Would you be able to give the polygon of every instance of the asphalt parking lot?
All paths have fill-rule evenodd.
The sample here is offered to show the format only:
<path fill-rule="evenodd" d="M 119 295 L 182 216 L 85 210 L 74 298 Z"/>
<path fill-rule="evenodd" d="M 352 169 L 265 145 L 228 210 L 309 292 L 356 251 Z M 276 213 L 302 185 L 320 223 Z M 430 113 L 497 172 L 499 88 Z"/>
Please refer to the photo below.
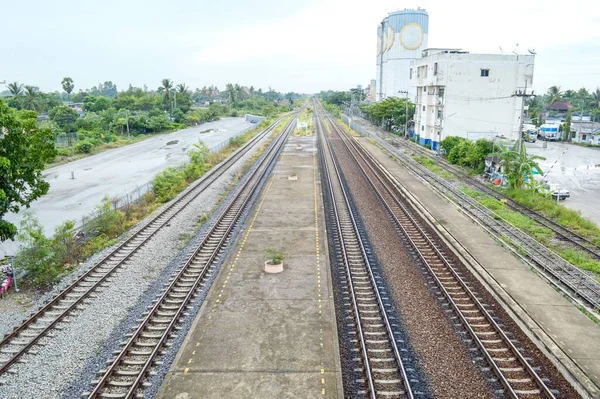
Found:
<path fill-rule="evenodd" d="M 547 142 L 547 148 L 543 148 L 544 142 L 539 140 L 534 143 L 526 143 L 528 153 L 545 157 L 546 159 L 538 162 L 550 182 L 560 184 L 562 188 L 568 189 L 572 197 L 562 202 L 566 207 L 578 210 L 586 217 L 600 225 L 600 148 L 594 148 L 556 142 Z"/>

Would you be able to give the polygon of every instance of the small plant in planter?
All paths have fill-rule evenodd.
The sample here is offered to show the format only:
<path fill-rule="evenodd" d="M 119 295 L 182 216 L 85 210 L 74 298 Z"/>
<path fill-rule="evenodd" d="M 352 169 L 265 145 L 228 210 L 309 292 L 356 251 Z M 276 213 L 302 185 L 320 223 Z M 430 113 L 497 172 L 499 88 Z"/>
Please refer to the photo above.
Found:
<path fill-rule="evenodd" d="M 265 262 L 265 273 L 279 273 L 283 271 L 283 261 L 285 257 L 282 251 L 272 248 L 266 250 L 267 259 Z"/>
<path fill-rule="evenodd" d="M 288 176 L 288 180 L 293 181 L 297 181 L 298 179 L 298 177 L 296 173 L 293 173 Z"/>

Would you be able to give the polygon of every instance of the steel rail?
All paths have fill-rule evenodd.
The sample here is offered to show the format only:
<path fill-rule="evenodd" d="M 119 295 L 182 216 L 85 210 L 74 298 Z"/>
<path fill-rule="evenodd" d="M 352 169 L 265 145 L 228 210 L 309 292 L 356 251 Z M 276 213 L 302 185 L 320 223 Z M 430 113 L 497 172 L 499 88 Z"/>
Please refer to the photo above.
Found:
<path fill-rule="evenodd" d="M 417 151 L 435 161 L 444 168 L 457 176 L 469 185 L 476 188 L 497 199 L 505 202 L 509 207 L 518 212 L 522 213 L 548 228 L 565 240 L 574 244 L 587 253 L 596 260 L 600 260 L 600 247 L 584 237 L 570 230 L 548 217 L 515 201 L 509 197 L 470 176 L 459 168 L 451 164 L 445 160 L 437 157 L 432 157 L 430 151 L 412 142 L 403 143 L 408 148 Z M 401 143 L 401 140 L 393 140 L 394 143 Z"/>
<path fill-rule="evenodd" d="M 266 154 L 245 182 L 244 186 L 237 190 L 235 196 L 230 203 L 220 214 L 200 243 L 184 263 L 182 267 L 119 353 L 87 398 L 103 397 L 102 392 L 110 383 L 112 377 L 123 364 L 125 358 L 140 339 L 146 327 L 150 325 L 165 302 L 173 293 L 185 274 L 192 266 L 195 260 L 207 246 L 213 247 L 208 258 L 204 263 L 194 282 L 189 287 L 187 294 L 173 314 L 168 316 L 171 320 L 152 349 L 125 394 L 118 397 L 129 398 L 134 396 L 145 379 L 157 356 L 164 346 L 183 313 L 193 298 L 207 271 L 219 255 L 240 217 L 246 209 L 253 195 L 259 188 L 260 182 L 276 159 L 284 145 L 293 125 L 292 120 L 271 146 Z M 217 235 L 218 243 L 208 243 L 216 239 L 212 236 Z M 225 229 L 221 224 L 226 224 Z M 229 214 L 233 211 L 233 215 Z"/>
<path fill-rule="evenodd" d="M 280 122 L 281 117 L 262 132 L 208 172 L 181 196 L 146 223 L 134 234 L 104 257 L 67 287 L 58 294 L 48 303 L 28 318 L 0 341 L 0 348 L 11 344 L 24 332 L 54 309 L 61 310 L 60 314 L 42 330 L 37 329 L 35 335 L 25 344 L 14 344 L 21 347 L 18 351 L 12 353 L 8 360 L 0 365 L 0 375 L 5 372 L 22 356 L 61 321 L 80 305 L 115 272 L 119 269 L 151 238 L 216 180 L 221 176 L 255 144 L 267 135 L 271 133 Z M 87 288 L 74 302 L 68 299 L 69 294 L 74 292 L 76 288 Z M 105 272 L 99 270 L 111 260 L 117 263 Z M 65 307 L 57 307 L 61 301 L 72 304 Z M 124 250 L 128 251 L 123 258 L 123 254 L 118 254 Z M 104 274 L 100 277 L 93 276 L 95 273 Z M 143 238 L 140 242 L 134 243 L 138 238 Z M 131 244 L 135 246 L 130 249 L 126 248 Z M 90 283 L 90 278 L 92 282 L 90 286 L 82 283 Z M 121 258 L 116 260 L 115 256 Z M 172 210 L 173 214 L 168 215 Z"/>
<path fill-rule="evenodd" d="M 531 394 L 524 395 L 514 388 L 508 378 L 499 366 L 465 316 L 432 267 L 430 262 L 422 251 L 424 245 L 416 243 L 411 235 L 383 194 L 365 168 L 369 169 L 371 173 L 398 207 L 409 220 L 413 228 L 417 230 L 419 237 L 426 242 L 428 249 L 432 249 L 463 290 L 499 336 L 515 358 L 532 380 L 545 398 L 554 399 L 554 395 L 527 361 L 503 330 L 494 319 L 447 258 L 424 230 L 421 225 L 415 218 L 407 207 L 398 197 L 402 196 L 393 182 L 389 181 L 381 165 L 354 140 L 348 138 L 341 128 L 335 127 L 337 133 L 343 141 L 365 177 L 369 182 L 380 200 L 395 223 L 417 252 L 422 262 L 427 268 L 434 281 L 461 320 L 463 325 L 467 328 L 469 334 L 480 350 L 511 398 L 517 398 Z M 335 121 L 330 121 L 333 125 Z"/>
<path fill-rule="evenodd" d="M 518 255 L 525 259 L 574 301 L 592 311 L 600 311 L 600 285 L 591 277 L 549 249 L 540 244 L 528 235 L 499 217 L 451 184 L 415 161 L 409 156 L 398 151 L 384 140 L 376 136 L 371 136 L 382 146 L 397 156 L 399 161 L 411 172 L 425 180 L 437 190 L 441 192 L 445 192 L 456 198 L 459 206 L 467 215 L 485 226 L 498 241 L 501 236 L 506 236 L 509 240 L 508 247 L 515 247 Z"/>
<path fill-rule="evenodd" d="M 385 325 L 389 341 L 393 349 L 396 362 L 406 396 L 410 399 L 414 398 L 410 382 L 408 377 L 395 339 L 395 335 L 388 317 L 364 246 L 357 223 L 350 204 L 347 190 L 344 186 L 340 171 L 331 147 L 327 141 L 319 115 L 315 112 L 316 122 L 322 150 L 321 156 L 331 200 L 342 251 L 347 278 L 354 310 L 355 318 L 360 340 L 364 363 L 369 385 L 371 398 L 377 397 L 374 380 L 371 371 L 371 367 L 364 334 L 362 328 L 362 322 L 353 284 L 352 277 L 344 241 L 344 234 L 341 227 L 340 214 L 334 195 L 331 173 L 327 164 L 325 153 L 329 154 L 329 159 L 333 166 L 336 181 L 339 185 L 339 191 L 343 198 L 343 205 L 352 224 L 354 234 L 360 247 L 361 253 L 373 291 L 377 299 L 381 317 Z"/>

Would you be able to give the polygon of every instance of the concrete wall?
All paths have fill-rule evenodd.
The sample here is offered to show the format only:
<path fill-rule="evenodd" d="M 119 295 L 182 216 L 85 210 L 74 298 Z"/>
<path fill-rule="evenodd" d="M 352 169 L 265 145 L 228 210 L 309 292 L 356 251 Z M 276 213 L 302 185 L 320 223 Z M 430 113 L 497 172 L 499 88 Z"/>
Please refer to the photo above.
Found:
<path fill-rule="evenodd" d="M 534 55 L 506 55 L 472 54 L 454 52 L 450 53 L 434 50 L 428 52 L 426 56 L 412 62 L 412 83 L 416 89 L 416 132 L 420 135 L 422 144 L 430 144 L 435 150 L 442 139 L 447 136 L 459 136 L 471 139 L 486 138 L 498 136 L 514 140 L 518 137 L 522 97 L 511 97 L 518 90 L 524 91 L 527 79 L 527 92 L 531 92 L 534 62 Z M 482 76 L 482 70 L 489 70 L 489 76 Z"/>

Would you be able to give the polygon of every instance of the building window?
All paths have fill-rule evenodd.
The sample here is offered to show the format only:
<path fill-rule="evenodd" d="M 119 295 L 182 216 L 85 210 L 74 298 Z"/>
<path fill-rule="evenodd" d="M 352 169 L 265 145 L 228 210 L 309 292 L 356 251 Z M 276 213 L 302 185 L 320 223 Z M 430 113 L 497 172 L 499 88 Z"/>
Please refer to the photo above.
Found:
<path fill-rule="evenodd" d="M 417 78 L 420 78 L 420 72 L 421 68 L 419 66 L 417 69 Z"/>
<path fill-rule="evenodd" d="M 426 92 L 427 88 L 426 90 L 426 86 L 423 86 L 423 92 Z"/>
<path fill-rule="evenodd" d="M 437 118 L 440 119 L 442 118 L 442 112 L 443 111 L 439 110 L 437 112 Z"/>
<path fill-rule="evenodd" d="M 439 88 L 438 93 L 439 97 L 444 97 L 445 89 L 443 88 Z"/>
<path fill-rule="evenodd" d="M 438 63 L 434 63 L 434 69 L 433 73 L 435 77 L 436 76 L 438 72 Z"/>
<path fill-rule="evenodd" d="M 410 75 L 409 79 L 412 79 L 413 75 L 413 70 L 414 69 L 410 68 Z"/>
<path fill-rule="evenodd" d="M 481 77 L 489 77 L 489 71 L 491 70 L 487 69 L 481 69 Z"/>
<path fill-rule="evenodd" d="M 423 113 L 426 109 L 425 105 L 424 104 L 422 109 L 423 111 Z"/>
<path fill-rule="evenodd" d="M 424 127 L 423 124 L 421 127 L 421 131 L 424 131 Z"/>

